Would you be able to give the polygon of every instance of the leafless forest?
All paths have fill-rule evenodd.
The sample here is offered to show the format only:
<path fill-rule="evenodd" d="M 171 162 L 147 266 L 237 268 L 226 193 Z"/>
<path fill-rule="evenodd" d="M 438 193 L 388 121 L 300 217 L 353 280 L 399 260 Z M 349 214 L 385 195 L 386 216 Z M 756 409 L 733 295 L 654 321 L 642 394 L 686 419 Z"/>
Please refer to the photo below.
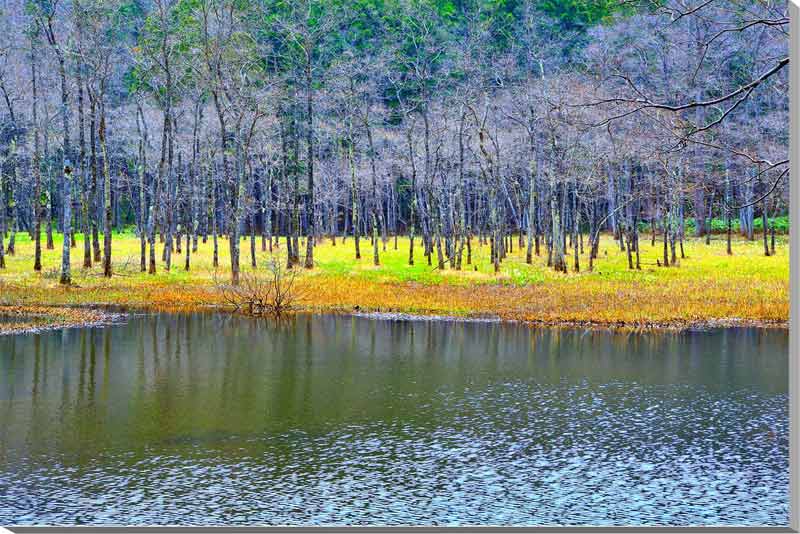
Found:
<path fill-rule="evenodd" d="M 254 264 L 278 242 L 289 264 L 314 269 L 316 244 L 323 240 L 355 239 L 355 255 L 377 264 L 398 235 L 409 237 L 408 262 L 426 262 L 441 269 L 462 269 L 476 240 L 490 243 L 496 271 L 510 247 L 526 248 L 528 257 L 546 255 L 550 267 L 566 272 L 591 267 L 578 264 L 578 242 L 595 251 L 599 232 L 612 232 L 628 255 L 630 269 L 637 268 L 639 239 L 663 240 L 662 268 L 676 263 L 686 236 L 706 236 L 720 219 L 730 252 L 732 234 L 761 240 L 753 221 L 763 220 L 764 254 L 769 254 L 768 219 L 785 213 L 788 184 L 788 18 L 786 1 L 762 0 L 357 0 L 2 0 L 0 23 L 0 268 L 22 231 L 35 241 L 36 257 L 31 269 L 41 270 L 41 248 L 54 246 L 54 235 L 64 234 L 60 282 L 71 283 L 70 258 L 81 257 L 86 268 L 99 263 L 110 277 L 115 231 L 132 230 L 141 242 L 141 271 L 188 269 L 199 241 L 229 247 L 233 283 L 239 281 L 240 261 Z"/>

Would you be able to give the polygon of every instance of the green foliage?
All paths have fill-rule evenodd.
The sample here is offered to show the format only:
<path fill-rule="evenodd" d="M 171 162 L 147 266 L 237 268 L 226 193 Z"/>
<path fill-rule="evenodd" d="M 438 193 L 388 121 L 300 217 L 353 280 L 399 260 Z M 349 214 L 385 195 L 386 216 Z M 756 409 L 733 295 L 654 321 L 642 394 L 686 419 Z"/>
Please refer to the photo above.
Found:
<path fill-rule="evenodd" d="M 790 225 L 788 216 L 780 216 L 776 217 L 768 218 L 768 227 L 770 228 L 774 225 L 776 234 L 788 234 Z M 723 218 L 713 218 L 711 221 L 711 227 L 712 233 L 723 233 L 727 232 L 727 221 Z M 685 218 L 685 228 L 686 235 L 694 235 L 696 231 L 696 222 L 694 218 Z M 755 217 L 753 223 L 754 232 L 758 233 L 763 231 L 763 223 L 761 217 Z M 740 222 L 738 218 L 734 218 L 731 222 L 732 231 L 736 233 L 740 232 Z M 650 232 L 650 224 L 647 222 L 639 222 L 639 232 Z M 660 223 L 657 223 L 657 231 L 661 231 Z"/>
<path fill-rule="evenodd" d="M 568 30 L 583 29 L 600 23 L 609 21 L 613 15 L 623 9 L 619 0 L 540 0 L 539 7 L 540 11 L 559 21 L 563 28 Z"/>

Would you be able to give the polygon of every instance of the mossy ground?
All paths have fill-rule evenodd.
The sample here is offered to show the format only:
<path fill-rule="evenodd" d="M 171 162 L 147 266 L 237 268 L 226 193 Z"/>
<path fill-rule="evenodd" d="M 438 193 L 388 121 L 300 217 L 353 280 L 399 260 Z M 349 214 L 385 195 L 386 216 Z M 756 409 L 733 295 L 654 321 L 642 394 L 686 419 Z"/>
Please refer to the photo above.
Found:
<path fill-rule="evenodd" d="M 361 239 L 361 260 L 355 260 L 353 237 L 334 245 L 324 238 L 315 250 L 316 266 L 312 271 L 300 268 L 297 283 L 303 309 L 321 312 L 368 311 L 476 317 L 492 317 L 546 324 L 579 324 L 603 326 L 683 326 L 701 323 L 786 324 L 789 311 L 789 252 L 786 237 L 778 236 L 775 256 L 764 257 L 762 241 L 734 240 L 732 257 L 726 254 L 724 236 L 714 236 L 710 245 L 699 239 L 688 239 L 684 246 L 686 257 L 667 269 L 655 263 L 662 257 L 662 242 L 652 246 L 648 235 L 641 236 L 641 270 L 628 270 L 627 259 L 611 236 L 603 236 L 593 272 L 588 272 L 588 254 L 580 254 L 581 273 L 572 272 L 572 255 L 568 256 L 569 274 L 556 273 L 547 267 L 545 254 L 526 265 L 525 252 L 514 237 L 514 249 L 502 264 L 501 273 L 495 274 L 489 259 L 489 247 L 473 240 L 472 264 L 459 271 L 436 269 L 435 252 L 432 265 L 428 265 L 420 245 L 415 248 L 415 265 L 408 266 L 408 238 L 390 238 L 384 251 L 380 246 L 380 266 L 374 266 L 370 241 Z M 184 255 L 175 253 L 171 271 L 165 272 L 158 249 L 158 274 L 139 273 L 139 240 L 131 233 L 113 234 L 113 278 L 104 278 L 99 264 L 90 269 L 82 269 L 82 235 L 77 236 L 78 246 L 72 249 L 73 285 L 67 288 L 58 284 L 62 236 L 56 235 L 54 250 L 43 250 L 43 271 L 33 272 L 33 245 L 26 233 L 17 234 L 16 256 L 6 256 L 7 268 L 0 272 L 0 305 L 37 306 L 112 304 L 147 310 L 190 311 L 222 303 L 213 280 L 229 278 L 228 242 L 219 240 L 220 269 L 213 269 L 211 238 L 192 255 L 190 272 L 184 270 Z M 242 239 L 241 255 L 243 272 L 251 271 L 248 239 Z M 256 258 L 261 268 L 268 257 L 258 237 Z M 274 253 L 283 259 L 284 240 Z"/>

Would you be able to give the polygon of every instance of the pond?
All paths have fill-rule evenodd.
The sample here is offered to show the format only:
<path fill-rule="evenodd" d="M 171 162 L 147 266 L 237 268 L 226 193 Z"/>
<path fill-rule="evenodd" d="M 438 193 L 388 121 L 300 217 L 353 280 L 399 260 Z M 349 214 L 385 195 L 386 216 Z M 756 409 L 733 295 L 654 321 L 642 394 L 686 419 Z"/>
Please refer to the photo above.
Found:
<path fill-rule="evenodd" d="M 220 314 L 131 316 L 121 325 L 0 337 L 0 524 L 191 525 L 788 525 L 788 334 L 787 330 L 729 329 L 679 333 L 615 333 L 602 331 L 534 329 L 514 324 L 383 320 L 342 316 L 301 316 L 279 323 Z"/>

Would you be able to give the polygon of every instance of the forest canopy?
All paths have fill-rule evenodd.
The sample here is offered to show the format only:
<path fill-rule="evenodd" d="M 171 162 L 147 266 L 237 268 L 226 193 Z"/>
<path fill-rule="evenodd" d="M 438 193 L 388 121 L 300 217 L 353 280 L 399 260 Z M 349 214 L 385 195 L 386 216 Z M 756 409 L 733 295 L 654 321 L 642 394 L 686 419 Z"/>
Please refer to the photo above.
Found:
<path fill-rule="evenodd" d="M 256 236 L 261 236 L 263 250 L 285 240 L 287 264 L 315 268 L 314 246 L 322 237 L 353 236 L 358 258 L 363 238 L 376 266 L 390 236 L 409 236 L 408 259 L 457 270 L 468 263 L 472 238 L 489 241 L 493 265 L 498 271 L 512 234 L 531 256 L 545 253 L 553 270 L 568 272 L 568 246 L 586 235 L 594 258 L 600 232 L 610 231 L 638 268 L 638 235 L 644 225 L 663 236 L 663 266 L 674 265 L 687 232 L 704 237 L 714 230 L 713 220 L 722 219 L 730 237 L 733 227 L 751 239 L 759 217 L 767 255 L 767 220 L 786 212 L 788 184 L 788 17 L 786 1 L 749 0 L 7 0 L 0 17 L 0 268 L 5 254 L 14 254 L 16 232 L 28 231 L 36 242 L 35 270 L 41 270 L 41 246 L 52 248 L 54 231 L 64 233 L 60 280 L 71 283 L 71 254 L 80 254 L 85 268 L 101 262 L 105 276 L 112 276 L 113 231 L 132 227 L 141 241 L 140 270 L 173 269 L 173 253 L 184 253 L 186 270 L 199 239 L 213 241 L 216 261 L 218 236 L 228 236 L 233 283 L 239 280 L 242 240 L 249 237 L 254 265 Z M 79 251 L 73 250 L 76 232 L 84 235 Z"/>

